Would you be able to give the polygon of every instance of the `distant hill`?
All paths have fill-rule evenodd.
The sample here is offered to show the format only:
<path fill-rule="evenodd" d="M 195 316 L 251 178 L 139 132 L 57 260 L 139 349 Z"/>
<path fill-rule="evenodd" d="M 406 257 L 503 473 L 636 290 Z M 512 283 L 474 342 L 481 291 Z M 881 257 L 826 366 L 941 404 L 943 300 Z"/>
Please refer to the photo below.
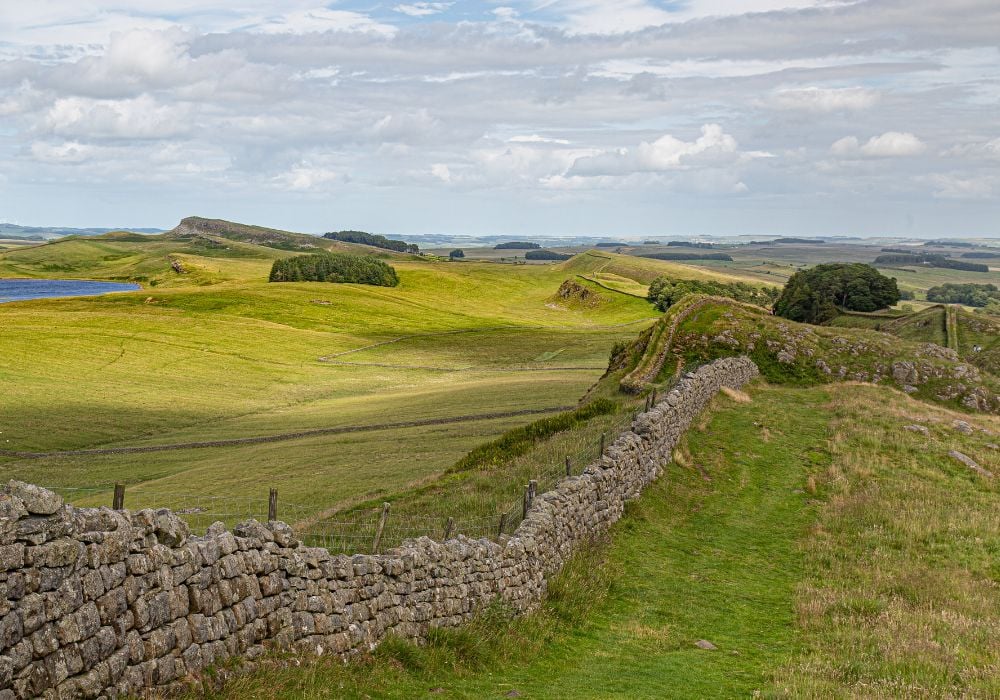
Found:
<path fill-rule="evenodd" d="M 163 229 L 149 228 L 80 228 L 25 226 L 7 223 L 0 223 L 0 238 L 39 240 L 49 240 L 73 235 L 80 236 L 96 236 L 116 231 L 125 231 L 133 233 L 148 234 L 162 233 Z"/>
<path fill-rule="evenodd" d="M 184 218 L 172 231 L 166 234 L 166 238 L 182 239 L 200 236 L 217 236 L 231 240 L 284 250 L 305 252 L 324 248 L 323 239 L 315 236 L 252 225 L 243 224 L 219 219 L 210 219 L 194 216 Z"/>
<path fill-rule="evenodd" d="M 399 254 L 379 248 L 358 243 L 344 242 L 313 235 L 233 222 L 225 220 L 192 216 L 184 218 L 173 230 L 164 235 L 169 239 L 187 240 L 196 237 L 222 238 L 233 241 L 252 244 L 269 248 L 294 252 L 315 252 L 322 250 L 376 255 L 378 257 L 398 257 Z"/>

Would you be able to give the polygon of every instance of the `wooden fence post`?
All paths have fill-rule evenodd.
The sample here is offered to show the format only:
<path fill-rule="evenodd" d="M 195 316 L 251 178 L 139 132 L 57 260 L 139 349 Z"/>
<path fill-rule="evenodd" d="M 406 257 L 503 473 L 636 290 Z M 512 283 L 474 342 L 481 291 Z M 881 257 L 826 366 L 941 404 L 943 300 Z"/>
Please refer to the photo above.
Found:
<path fill-rule="evenodd" d="M 272 488 L 269 490 L 268 509 L 268 521 L 276 521 L 278 516 L 277 513 L 277 489 Z"/>
<path fill-rule="evenodd" d="M 522 520 L 526 519 L 528 511 L 530 504 L 529 500 L 530 498 L 530 485 L 525 485 L 524 490 L 522 502 Z"/>
<path fill-rule="evenodd" d="M 378 554 L 384 530 L 389 513 L 390 507 L 390 503 L 384 502 L 382 507 L 382 511 L 376 531 L 373 544 L 373 554 Z"/>
<path fill-rule="evenodd" d="M 507 521 L 507 517 L 508 517 L 506 512 L 503 512 L 500 517 L 497 535 L 498 539 L 502 535 Z"/>
<path fill-rule="evenodd" d="M 529 508 L 533 502 L 537 494 L 537 481 L 532 479 L 529 483 Z"/>
<path fill-rule="evenodd" d="M 569 456 L 566 456 L 565 461 L 565 473 L 567 477 L 572 475 L 571 474 L 571 461 Z"/>
<path fill-rule="evenodd" d="M 450 516 L 447 520 L 444 533 L 444 537 L 443 541 L 447 541 L 451 537 L 454 527 L 454 518 Z"/>
<path fill-rule="evenodd" d="M 124 502 L 125 486 L 117 482 L 114 487 L 113 503 L 112 508 L 115 510 L 122 510 L 124 507 Z"/>
<path fill-rule="evenodd" d="M 602 433 L 600 439 L 600 448 L 599 457 L 603 456 L 605 449 L 606 433 Z"/>
<path fill-rule="evenodd" d="M 657 393 L 657 389 L 654 387 L 652 391 L 651 398 L 651 408 L 655 407 L 656 403 Z"/>

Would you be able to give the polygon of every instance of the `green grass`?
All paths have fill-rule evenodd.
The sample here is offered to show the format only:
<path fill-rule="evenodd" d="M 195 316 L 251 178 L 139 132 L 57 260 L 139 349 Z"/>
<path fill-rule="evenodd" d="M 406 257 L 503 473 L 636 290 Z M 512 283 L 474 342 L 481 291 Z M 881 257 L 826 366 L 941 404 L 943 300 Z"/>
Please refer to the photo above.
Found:
<path fill-rule="evenodd" d="M 998 377 L 984 372 L 977 378 L 955 379 L 956 361 L 942 356 L 923 346 L 925 339 L 905 340 L 883 333 L 860 328 L 837 328 L 796 323 L 744 306 L 727 303 L 713 303 L 700 308 L 685 318 L 678 328 L 670 351 L 686 363 L 701 362 L 719 357 L 747 354 L 758 364 L 763 375 L 773 382 L 800 385 L 846 379 L 894 384 L 893 364 L 902 361 L 920 363 L 922 375 L 916 386 L 915 396 L 964 411 L 962 399 L 974 389 L 983 388 L 988 396 L 998 396 Z M 985 409 L 996 413 L 1000 408 L 994 399 Z M 932 318 L 933 310 L 926 310 L 912 316 Z M 913 330 L 923 334 L 923 327 L 918 323 Z M 899 321 L 905 323 L 912 317 L 905 317 Z"/>
<path fill-rule="evenodd" d="M 836 317 L 828 325 L 832 327 L 845 327 L 864 328 L 891 334 L 909 341 L 934 343 L 947 348 L 947 336 L 945 318 L 945 308 L 940 305 L 934 305 L 909 314 L 892 317 L 879 315 L 843 314 Z"/>
<path fill-rule="evenodd" d="M 958 350 L 961 356 L 978 367 L 994 374 L 1000 375 L 1000 319 L 994 316 L 956 309 L 957 320 Z M 974 349 L 975 345 L 981 347 L 977 353 Z"/>
<path fill-rule="evenodd" d="M 1000 463 L 986 433 L 965 436 L 951 428 L 956 414 L 871 387 L 853 386 L 835 390 L 830 428 L 833 463 L 816 483 L 824 505 L 804 547 L 807 575 L 796 590 L 797 623 L 803 639 L 802 652 L 776 672 L 776 687 L 787 697 L 927 698 L 1000 696 L 1000 643 L 1000 597 L 996 596 L 1000 579 L 1000 519 L 996 518 L 999 489 L 995 480 L 984 479 L 946 455 L 949 449 L 959 449 L 996 474 Z M 901 428 L 916 421 L 929 428 L 929 437 Z M 996 418 L 982 418 L 975 423 L 995 433 L 1000 424 Z"/>
<path fill-rule="evenodd" d="M 573 406 L 602 373 L 612 344 L 631 338 L 657 315 L 648 302 L 593 287 L 603 301 L 592 308 L 554 308 L 550 298 L 568 276 L 550 267 L 395 261 L 402 283 L 393 289 L 319 283 L 267 284 L 270 261 L 286 252 L 224 239 L 206 255 L 178 251 L 192 242 L 161 237 L 151 242 L 111 237 L 98 240 L 75 239 L 0 256 L 0 274 L 93 277 L 175 276 L 140 292 L 100 297 L 15 303 L 0 305 L 0 380 L 6 388 L 0 402 L 0 449 L 43 452 L 232 439 L 311 429 Z M 128 504 L 187 507 L 192 493 L 218 498 L 227 521 L 249 514 L 232 500 L 261 500 L 270 486 L 278 488 L 287 514 L 297 517 L 407 490 L 444 471 L 472 448 L 534 418 L 523 417 L 309 438 L 272 444 L 120 455 L 94 455 L 32 459 L 0 457 L 0 472 L 53 487 L 100 487 L 97 493 L 77 492 L 81 503 L 106 503 L 113 481 L 129 484 Z M 186 272 L 163 271 L 171 259 L 180 259 Z M 45 264 L 74 270 L 45 271 Z"/>
<path fill-rule="evenodd" d="M 297 661 L 295 667 L 269 667 L 204 696 L 215 698 L 439 697 L 450 698 L 503 698 L 513 691 L 528 698 L 903 697 L 994 697 L 1000 690 L 995 669 L 1000 660 L 1000 603 L 996 596 L 1000 527 L 994 512 L 999 487 L 946 457 L 947 449 L 960 449 L 996 472 L 1000 463 L 981 432 L 968 437 L 950 428 L 956 415 L 882 388 L 853 384 L 796 389 L 756 386 L 749 404 L 719 396 L 712 412 L 689 431 L 676 460 L 612 531 L 611 542 L 580 554 L 556 578 L 541 611 L 517 620 L 494 609 L 464 629 L 436 631 L 424 647 L 392 639 L 371 655 L 346 663 L 325 659 Z M 916 420 L 930 427 L 929 437 L 901 429 Z M 709 652 L 693 646 L 700 638 L 711 641 L 718 649 Z M 979 424 L 996 432 L 1000 419 L 984 417 Z"/>

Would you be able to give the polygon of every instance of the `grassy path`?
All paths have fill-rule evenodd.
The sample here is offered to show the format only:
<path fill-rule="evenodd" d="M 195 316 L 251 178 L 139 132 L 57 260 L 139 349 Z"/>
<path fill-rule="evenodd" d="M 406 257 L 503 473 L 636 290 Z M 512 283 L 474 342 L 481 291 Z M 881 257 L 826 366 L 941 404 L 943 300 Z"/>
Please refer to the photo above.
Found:
<path fill-rule="evenodd" d="M 958 325 L 958 307 L 949 303 L 945 308 L 947 347 L 957 352 L 960 352 L 959 332 Z"/>
<path fill-rule="evenodd" d="M 802 441 L 821 447 L 826 437 L 826 420 L 815 404 L 824 398 L 819 392 L 759 392 L 760 413 L 746 410 L 725 399 L 705 431 L 691 433 L 689 466 L 671 465 L 665 478 L 635 506 L 608 553 L 609 565 L 618 574 L 607 604 L 553 653 L 542 653 L 532 664 L 463 679 L 442 695 L 457 697 L 501 697 L 512 689 L 531 698 L 602 697 L 658 698 L 669 697 L 747 697 L 768 685 L 767 671 L 795 651 L 793 596 L 802 569 L 797 544 L 815 514 L 802 490 L 810 462 L 803 459 Z M 719 648 L 710 652 L 694 645 L 699 640 L 709 640 Z M 766 426 L 759 426 L 758 415 L 768 416 Z"/>
<path fill-rule="evenodd" d="M 484 629 L 444 633 L 427 647 L 385 644 L 370 663 L 337 664 L 322 660 L 303 668 L 271 672 L 235 682 L 222 697 L 267 698 L 383 697 L 496 698 L 520 696 L 530 698 L 579 698 L 748 697 L 769 684 L 768 672 L 796 653 L 794 586 L 803 575 L 798 544 L 816 513 L 803 489 L 808 473 L 822 464 L 827 421 L 821 409 L 826 394 L 818 390 L 789 391 L 764 388 L 757 391 L 752 409 L 723 397 L 704 430 L 693 430 L 688 441 L 690 448 L 644 496 L 615 531 L 612 544 L 600 553 L 577 559 L 554 584 L 545 611 L 526 620 L 484 624 Z M 696 640 L 711 640 L 717 650 L 699 649 Z M 804 444 L 816 450 L 803 455 Z"/>

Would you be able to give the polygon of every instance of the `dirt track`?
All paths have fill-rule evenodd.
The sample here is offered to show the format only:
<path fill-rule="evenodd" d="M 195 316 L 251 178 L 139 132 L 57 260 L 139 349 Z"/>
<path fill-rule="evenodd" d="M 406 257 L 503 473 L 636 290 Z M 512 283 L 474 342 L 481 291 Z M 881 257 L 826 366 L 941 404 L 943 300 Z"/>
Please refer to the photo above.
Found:
<path fill-rule="evenodd" d="M 439 425 L 559 412 L 574 409 L 574 405 L 557 407 L 465 415 L 446 418 L 426 419 L 389 423 L 322 428 L 270 435 L 210 441 L 143 446 L 127 446 L 112 448 L 86 449 L 50 452 L 29 452 L 0 450 L 0 456 L 28 459 L 69 456 L 131 454 L 176 450 L 224 447 L 286 441 L 318 436 Z"/>

